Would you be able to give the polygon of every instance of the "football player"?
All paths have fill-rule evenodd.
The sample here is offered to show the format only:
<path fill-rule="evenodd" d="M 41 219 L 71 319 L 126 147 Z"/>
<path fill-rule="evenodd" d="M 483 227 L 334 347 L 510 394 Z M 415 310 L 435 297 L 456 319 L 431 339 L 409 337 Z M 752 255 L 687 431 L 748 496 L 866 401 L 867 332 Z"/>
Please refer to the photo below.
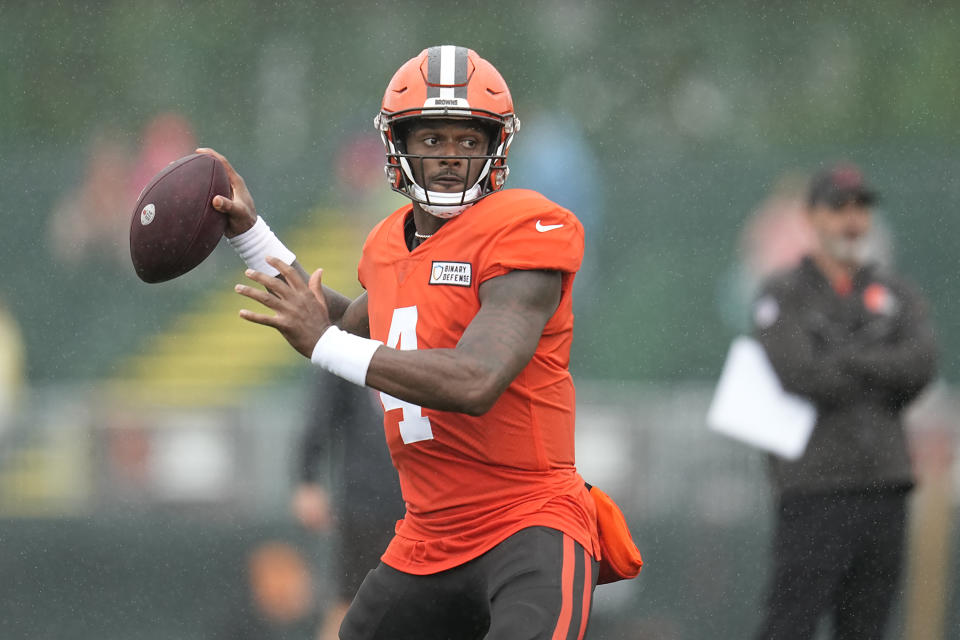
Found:
<path fill-rule="evenodd" d="M 399 473 L 406 511 L 378 567 L 367 575 L 340 629 L 341 639 L 464 638 L 583 638 L 588 622 L 601 554 L 596 505 L 574 465 L 574 387 L 567 367 L 572 337 L 571 286 L 583 256 L 583 227 L 574 215 L 532 190 L 503 190 L 508 173 L 507 152 L 520 126 L 508 88 L 497 69 L 469 48 L 436 45 L 403 64 L 388 85 L 375 124 L 385 145 L 387 181 L 412 201 L 384 219 L 368 234 L 357 271 L 366 293 L 352 301 L 322 285 L 320 269 L 308 276 L 257 214 L 244 182 L 221 155 L 233 182 L 233 199 L 216 196 L 214 206 L 229 216 L 228 238 L 248 264 L 247 276 L 264 287 L 237 285 L 237 292 L 270 308 L 272 315 L 241 309 L 243 319 L 277 329 L 297 351 L 338 376 L 380 391 L 391 458 Z"/>

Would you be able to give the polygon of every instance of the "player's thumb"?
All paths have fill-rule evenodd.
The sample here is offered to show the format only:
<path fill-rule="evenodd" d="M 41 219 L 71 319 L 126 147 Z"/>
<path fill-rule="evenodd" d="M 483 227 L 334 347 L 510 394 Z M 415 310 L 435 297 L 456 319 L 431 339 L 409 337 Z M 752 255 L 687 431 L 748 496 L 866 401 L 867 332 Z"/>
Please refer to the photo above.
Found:
<path fill-rule="evenodd" d="M 308 286 L 310 290 L 318 300 L 325 303 L 325 298 L 323 294 L 321 278 L 323 269 L 316 269 L 310 276 Z"/>
<path fill-rule="evenodd" d="M 215 209 L 220 212 L 226 214 L 231 212 L 233 204 L 231 200 L 221 195 L 216 195 L 212 200 L 212 204 Z"/>

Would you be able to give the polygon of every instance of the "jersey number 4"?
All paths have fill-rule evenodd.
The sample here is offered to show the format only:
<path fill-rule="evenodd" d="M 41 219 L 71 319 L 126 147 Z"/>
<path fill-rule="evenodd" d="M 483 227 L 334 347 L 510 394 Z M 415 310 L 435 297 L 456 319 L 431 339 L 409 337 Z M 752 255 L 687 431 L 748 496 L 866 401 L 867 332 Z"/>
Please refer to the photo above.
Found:
<path fill-rule="evenodd" d="M 398 399 L 380 391 L 380 397 L 385 411 L 400 409 L 403 417 L 399 423 L 399 429 L 402 440 L 405 444 L 434 439 L 430 421 L 428 417 L 422 415 L 422 408 L 417 405 Z M 416 306 L 395 308 L 393 313 L 386 346 L 402 350 L 414 350 L 418 348 L 416 330 L 418 315 Z"/>

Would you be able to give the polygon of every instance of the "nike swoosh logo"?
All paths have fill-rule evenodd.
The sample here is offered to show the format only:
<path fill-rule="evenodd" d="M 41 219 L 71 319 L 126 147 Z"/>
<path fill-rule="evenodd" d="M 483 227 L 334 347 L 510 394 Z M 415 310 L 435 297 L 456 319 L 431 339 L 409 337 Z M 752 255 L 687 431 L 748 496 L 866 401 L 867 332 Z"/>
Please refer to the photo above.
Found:
<path fill-rule="evenodd" d="M 555 224 L 543 225 L 539 219 L 536 223 L 536 230 L 539 232 L 545 232 L 565 226 L 562 224 Z"/>

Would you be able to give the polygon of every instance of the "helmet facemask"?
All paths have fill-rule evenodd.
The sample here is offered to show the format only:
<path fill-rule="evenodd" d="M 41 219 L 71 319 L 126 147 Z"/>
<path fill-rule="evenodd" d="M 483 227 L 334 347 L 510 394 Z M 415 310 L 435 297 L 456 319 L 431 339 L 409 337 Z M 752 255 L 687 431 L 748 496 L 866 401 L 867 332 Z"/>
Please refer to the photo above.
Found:
<path fill-rule="evenodd" d="M 509 173 L 506 159 L 509 146 L 519 126 L 519 120 L 512 114 L 506 118 L 494 113 L 478 115 L 476 110 L 465 112 L 452 109 L 424 109 L 414 109 L 415 113 L 378 114 L 375 123 L 385 147 L 387 155 L 385 174 L 392 189 L 419 204 L 427 213 L 442 218 L 450 218 L 460 214 L 471 205 L 502 187 Z M 428 118 L 451 120 L 464 120 L 488 132 L 489 146 L 485 154 L 469 155 L 415 155 L 406 152 L 406 135 L 419 123 Z M 441 192 L 428 190 L 415 179 L 414 164 L 418 163 L 419 175 L 424 176 L 423 161 L 431 159 L 459 160 L 466 165 L 466 175 L 470 177 L 478 162 L 483 165 L 475 181 L 458 192 Z"/>

